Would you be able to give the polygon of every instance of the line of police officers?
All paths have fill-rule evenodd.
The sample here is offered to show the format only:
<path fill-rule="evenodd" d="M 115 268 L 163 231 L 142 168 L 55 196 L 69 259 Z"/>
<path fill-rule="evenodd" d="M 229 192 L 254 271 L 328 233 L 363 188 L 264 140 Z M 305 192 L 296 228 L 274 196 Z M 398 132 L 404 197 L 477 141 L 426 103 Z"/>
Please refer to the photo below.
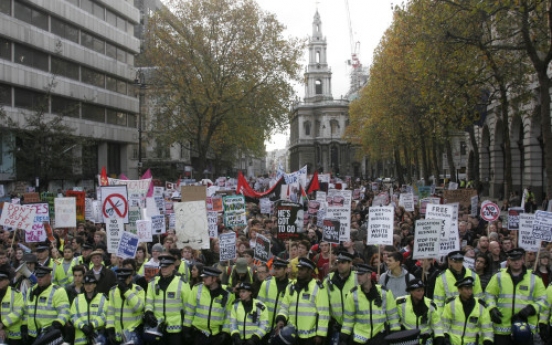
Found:
<path fill-rule="evenodd" d="M 395 333 L 398 342 L 412 336 L 407 330 L 413 331 L 416 344 L 531 344 L 540 335 L 544 344 L 552 344 L 549 330 L 552 299 L 552 286 L 545 289 L 541 279 L 523 266 L 523 249 L 508 251 L 508 266 L 492 277 L 485 292 L 481 291 L 478 275 L 463 266 L 463 252 L 453 252 L 448 255 L 448 268 L 437 277 L 433 300 L 424 296 L 424 281 L 410 280 L 405 296 L 397 298 L 377 284 L 374 267 L 360 263 L 353 268 L 353 256 L 346 252 L 339 253 L 336 270 L 321 281 L 314 279 L 315 264 L 307 258 L 299 258 L 297 281 L 291 281 L 287 275 L 288 262 L 277 258 L 273 264 L 274 275 L 261 283 L 257 298 L 253 298 L 253 286 L 249 283 L 240 283 L 237 294 L 220 282 L 221 271 L 213 267 L 205 267 L 202 276 L 203 282 L 192 287 L 179 276 L 175 267 L 175 257 L 169 254 L 160 255 L 160 273 L 148 283 L 147 292 L 133 281 L 134 270 L 130 267 L 117 269 L 117 285 L 111 288 L 107 296 L 96 291 L 98 277 L 90 270 L 84 276 L 84 289 L 70 304 L 65 289 L 52 283 L 52 267 L 39 266 L 34 273 L 38 280 L 25 297 L 10 286 L 9 272 L 0 272 L 0 335 L 9 345 L 46 344 L 65 333 L 65 337 L 78 345 L 106 343 L 113 344 L 152 344 L 238 345 L 279 344 L 316 345 L 385 344 L 385 336 Z M 74 334 L 67 334 L 66 323 L 73 324 Z"/>

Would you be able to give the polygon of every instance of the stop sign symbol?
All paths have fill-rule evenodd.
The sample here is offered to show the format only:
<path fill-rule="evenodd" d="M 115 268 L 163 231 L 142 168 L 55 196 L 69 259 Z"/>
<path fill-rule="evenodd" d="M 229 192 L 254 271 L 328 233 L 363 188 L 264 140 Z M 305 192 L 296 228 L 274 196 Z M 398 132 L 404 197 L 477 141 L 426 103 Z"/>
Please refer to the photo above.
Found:
<path fill-rule="evenodd" d="M 490 222 L 493 221 L 497 220 L 500 214 L 500 210 L 497 204 L 490 202 L 488 202 L 481 206 L 481 217 L 485 220 Z"/>

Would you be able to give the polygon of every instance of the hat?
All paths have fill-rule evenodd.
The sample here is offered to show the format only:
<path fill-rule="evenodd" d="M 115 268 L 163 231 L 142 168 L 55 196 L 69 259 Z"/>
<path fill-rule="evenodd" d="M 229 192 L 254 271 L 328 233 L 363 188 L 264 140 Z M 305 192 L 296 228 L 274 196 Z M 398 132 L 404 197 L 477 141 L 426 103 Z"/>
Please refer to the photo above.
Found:
<path fill-rule="evenodd" d="M 362 274 L 375 272 L 375 268 L 367 264 L 357 264 L 356 266 L 356 270 L 358 274 Z"/>
<path fill-rule="evenodd" d="M 133 272 L 133 270 L 129 268 L 118 268 L 116 271 L 117 277 L 126 277 L 124 278 L 131 276 Z"/>
<path fill-rule="evenodd" d="M 239 284 L 238 289 L 239 290 L 243 289 L 249 291 L 253 292 L 253 287 L 251 283 L 247 282 L 243 282 Z"/>
<path fill-rule="evenodd" d="M 408 292 L 416 289 L 425 287 L 425 285 L 423 281 L 419 279 L 415 279 L 408 282 L 406 290 Z"/>
<path fill-rule="evenodd" d="M 248 270 L 247 259 L 243 258 L 238 258 L 236 261 L 235 266 L 235 270 L 238 274 L 242 274 L 247 273 Z"/>
<path fill-rule="evenodd" d="M 273 262 L 273 267 L 278 267 L 285 268 L 289 266 L 289 261 L 278 258 L 276 258 Z"/>
<path fill-rule="evenodd" d="M 160 267 L 166 267 L 171 265 L 175 263 L 175 259 L 172 255 L 168 254 L 159 255 Z"/>
<path fill-rule="evenodd" d="M 420 329 L 413 329 L 411 330 L 407 330 L 395 332 L 389 335 L 384 338 L 386 344 L 391 345 L 400 345 L 419 344 L 419 339 Z"/>
<path fill-rule="evenodd" d="M 525 250 L 522 248 L 516 248 L 506 252 L 506 254 L 508 259 L 513 260 L 517 260 L 521 259 L 524 254 L 525 254 Z"/>
<path fill-rule="evenodd" d="M 38 261 L 36 255 L 29 253 L 27 253 L 22 256 L 22 261 L 28 263 L 38 263 Z"/>
<path fill-rule="evenodd" d="M 93 272 L 90 271 L 85 274 L 83 282 L 85 284 L 95 284 L 98 282 Z"/>
<path fill-rule="evenodd" d="M 473 287 L 475 281 L 473 277 L 469 276 L 460 280 L 455 283 L 455 286 L 459 288 L 460 287 L 468 286 Z"/>
<path fill-rule="evenodd" d="M 35 270 L 34 274 L 35 274 L 36 277 L 42 277 L 52 272 L 52 268 L 45 266 L 38 266 Z"/>
<path fill-rule="evenodd" d="M 164 252 L 164 248 L 165 249 L 162 244 L 157 243 L 153 245 L 151 251 L 153 252 L 157 251 L 155 252 Z"/>
<path fill-rule="evenodd" d="M 340 251 L 337 257 L 338 262 L 339 261 L 353 261 L 354 256 L 348 252 L 344 251 Z"/>
<path fill-rule="evenodd" d="M 90 250 L 94 249 L 94 245 L 92 243 L 86 242 L 82 245 L 82 250 Z"/>
<path fill-rule="evenodd" d="M 38 244 L 35 249 L 37 252 L 41 252 L 44 251 L 49 250 L 50 246 L 50 244 L 46 242 L 42 242 Z"/>
<path fill-rule="evenodd" d="M 204 267 L 202 272 L 201 277 L 205 277 L 214 276 L 216 277 L 222 274 L 222 271 L 214 267 Z"/>
<path fill-rule="evenodd" d="M 465 252 L 461 251 L 453 251 L 447 254 L 447 258 L 456 261 L 463 261 L 464 259 Z"/>
<path fill-rule="evenodd" d="M 304 267 L 308 268 L 312 270 L 316 269 L 316 266 L 313 261 L 312 261 L 307 258 L 299 258 L 297 266 L 299 268 Z"/>
<path fill-rule="evenodd" d="M 0 279 L 10 279 L 10 272 L 4 270 L 0 270 Z"/>
<path fill-rule="evenodd" d="M 99 250 L 94 250 L 90 255 L 90 257 L 92 257 L 96 255 L 99 255 L 103 257 L 104 254 L 105 253 Z"/>

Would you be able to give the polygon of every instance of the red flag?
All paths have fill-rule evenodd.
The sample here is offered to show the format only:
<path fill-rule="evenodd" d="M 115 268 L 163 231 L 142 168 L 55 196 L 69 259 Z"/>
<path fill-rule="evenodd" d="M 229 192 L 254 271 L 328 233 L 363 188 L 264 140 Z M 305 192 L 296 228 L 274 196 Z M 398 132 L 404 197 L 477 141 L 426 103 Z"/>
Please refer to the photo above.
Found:
<path fill-rule="evenodd" d="M 107 186 L 108 184 L 108 179 L 107 175 L 106 168 L 107 167 L 103 166 L 101 172 L 99 182 L 100 186 Z"/>
<path fill-rule="evenodd" d="M 320 189 L 320 187 L 318 177 L 318 171 L 315 171 L 311 180 L 307 188 L 306 193 L 309 194 Z"/>

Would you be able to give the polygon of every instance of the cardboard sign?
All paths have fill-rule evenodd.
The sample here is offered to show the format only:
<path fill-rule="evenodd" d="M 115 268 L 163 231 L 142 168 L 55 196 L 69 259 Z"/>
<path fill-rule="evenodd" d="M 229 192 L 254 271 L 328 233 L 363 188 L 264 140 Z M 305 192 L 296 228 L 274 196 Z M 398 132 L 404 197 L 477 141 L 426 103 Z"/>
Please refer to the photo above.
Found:
<path fill-rule="evenodd" d="M 159 273 L 159 266 L 155 265 L 150 265 L 144 264 L 144 275 L 145 279 L 149 282 Z"/>
<path fill-rule="evenodd" d="M 210 245 L 209 240 L 208 225 L 205 199 L 198 201 L 191 201 L 174 203 L 175 215 L 175 231 L 178 238 L 177 247 L 181 250 L 185 245 L 189 245 L 194 249 L 208 249 Z"/>
<path fill-rule="evenodd" d="M 385 206 L 381 207 L 369 207 L 369 217 L 367 237 L 367 244 L 372 245 L 376 244 L 385 245 L 393 245 L 393 230 L 394 212 L 394 208 L 390 206 Z"/>
<path fill-rule="evenodd" d="M 338 244 L 340 241 L 339 242 L 340 228 L 340 221 L 336 219 L 331 219 L 325 218 L 327 219 L 323 219 L 323 241 L 329 242 L 330 243 L 334 243 Z"/>
<path fill-rule="evenodd" d="M 440 252 L 440 235 L 444 227 L 444 220 L 428 219 L 416 221 L 413 252 L 413 259 L 432 259 L 438 257 Z"/>
<path fill-rule="evenodd" d="M 112 218 L 116 218 L 121 219 L 124 224 L 128 223 L 128 212 L 129 206 L 128 202 L 127 189 L 126 185 L 122 185 L 120 186 L 107 186 L 101 187 L 102 201 L 102 214 L 104 222 L 106 223 Z"/>
<path fill-rule="evenodd" d="M 471 204 L 471 198 L 477 195 L 477 190 L 473 189 L 458 189 L 454 190 L 445 190 L 443 196 L 445 203 L 450 204 L 458 202 L 461 206 L 463 208 L 467 209 Z"/>
<path fill-rule="evenodd" d="M 541 247 L 541 240 L 533 238 L 532 232 L 533 228 L 534 214 L 524 213 L 520 213 L 519 216 L 520 221 L 519 224 L 519 231 L 518 246 L 523 249 L 527 251 L 538 252 Z"/>
<path fill-rule="evenodd" d="M 217 238 L 218 236 L 218 212 L 209 211 L 208 213 L 207 211 L 207 216 L 209 231 L 209 237 L 212 238 Z"/>
<path fill-rule="evenodd" d="M 223 196 L 224 220 L 225 226 L 233 227 L 240 226 L 246 226 L 245 197 L 242 195 Z"/>
<path fill-rule="evenodd" d="M 0 220 L 0 225 L 7 227 L 26 230 L 27 231 L 32 231 L 36 214 L 36 210 L 34 207 L 25 205 L 18 205 L 10 203 L 4 203 Z"/>
<path fill-rule="evenodd" d="M 64 198 L 55 198 L 55 228 L 76 228 L 76 198 L 72 197 L 68 197 Z"/>
<path fill-rule="evenodd" d="M 542 211 L 539 210 L 535 212 L 533 222 L 532 235 L 534 239 L 538 239 L 549 242 L 552 241 L 552 212 Z"/>
<path fill-rule="evenodd" d="M 149 220 L 137 220 L 136 223 L 136 233 L 138 237 L 140 243 L 145 242 L 151 242 L 152 240 L 152 236 L 151 221 Z"/>
<path fill-rule="evenodd" d="M 270 240 L 264 236 L 259 234 L 257 234 L 255 241 L 254 258 L 264 263 L 265 263 L 269 260 L 270 256 Z"/>
<path fill-rule="evenodd" d="M 296 203 L 288 201 L 280 201 L 275 204 L 277 214 L 278 228 L 278 232 L 277 239 L 299 238 L 299 234 L 303 232 L 303 223 L 304 219 L 303 214 L 304 212 L 301 204 Z"/>
<path fill-rule="evenodd" d="M 36 211 L 35 216 L 33 227 L 32 231 L 25 231 L 25 241 L 29 243 L 32 242 L 44 242 L 47 238 L 47 234 L 43 223 L 48 223 L 48 225 L 50 221 L 49 210 L 49 205 L 46 203 L 37 203 L 33 204 L 29 204 L 29 206 L 34 207 Z"/>
<path fill-rule="evenodd" d="M 220 254 L 219 252 L 220 261 L 229 261 L 233 260 L 236 256 L 236 235 L 233 233 L 227 233 L 219 235 L 219 240 Z"/>
<path fill-rule="evenodd" d="M 35 192 L 31 192 L 27 193 L 23 193 L 23 198 L 24 204 L 33 203 L 37 203 L 41 201 L 39 195 L 39 193 Z"/>
<path fill-rule="evenodd" d="M 120 240 L 118 246 L 117 252 L 117 256 L 124 259 L 131 258 L 135 258 L 139 242 L 138 236 L 128 232 L 123 232 Z"/>
<path fill-rule="evenodd" d="M 119 241 L 124 231 L 124 225 L 121 219 L 117 218 L 111 218 L 106 222 L 107 244 L 107 249 L 109 253 L 117 253 Z"/>
<path fill-rule="evenodd" d="M 458 228 L 456 223 L 458 218 L 457 213 L 454 215 L 457 206 L 451 205 L 443 205 L 427 204 L 426 219 L 435 219 L 444 221 L 444 226 L 440 236 L 440 255 L 445 255 L 452 251 L 460 250 L 460 245 Z"/>
<path fill-rule="evenodd" d="M 519 230 L 520 222 L 520 213 L 524 213 L 524 209 L 523 209 L 519 207 L 508 208 L 508 230 Z"/>
<path fill-rule="evenodd" d="M 47 202 L 49 206 L 50 218 L 51 218 L 55 217 L 54 200 L 56 196 L 54 193 L 50 192 L 44 192 L 40 194 L 40 197 L 41 201 L 46 202 Z"/>
<path fill-rule="evenodd" d="M 151 228 L 152 234 L 162 234 L 166 232 L 165 221 L 165 216 L 163 215 L 154 215 L 156 216 L 151 216 Z"/>
<path fill-rule="evenodd" d="M 76 220 L 80 222 L 81 222 L 85 221 L 86 197 L 86 193 L 83 191 L 79 191 L 69 190 L 65 193 L 66 197 L 74 197 L 76 200 Z"/>

